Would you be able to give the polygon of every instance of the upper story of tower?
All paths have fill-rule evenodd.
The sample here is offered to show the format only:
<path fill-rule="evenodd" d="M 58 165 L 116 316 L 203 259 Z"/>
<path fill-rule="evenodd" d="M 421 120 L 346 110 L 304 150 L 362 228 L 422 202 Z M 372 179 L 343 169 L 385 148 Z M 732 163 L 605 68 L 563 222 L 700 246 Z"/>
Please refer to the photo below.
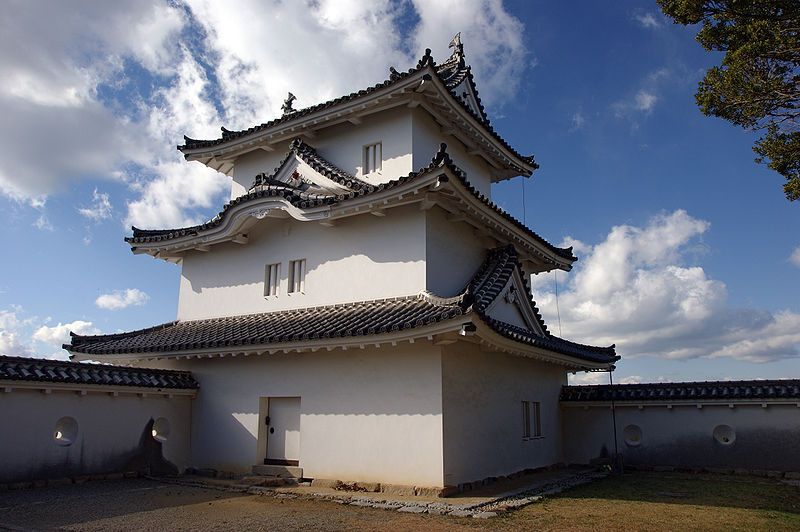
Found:
<path fill-rule="evenodd" d="M 441 64 L 436 64 L 428 49 L 415 67 L 401 73 L 390 67 L 389 78 L 371 87 L 303 109 L 294 109 L 294 96 L 289 94 L 280 117 L 245 130 L 233 131 L 223 128 L 220 138 L 205 140 L 185 138 L 185 143 L 178 148 L 189 161 L 198 161 L 232 177 L 231 201 L 248 193 L 258 175 L 270 175 L 278 169 L 293 140 L 299 139 L 313 146 L 318 154 L 349 175 L 371 185 L 384 184 L 418 170 L 428 164 L 443 142 L 448 145 L 448 152 L 480 193 L 490 199 L 491 183 L 521 175 L 529 177 L 537 167 L 532 156 L 521 155 L 494 130 L 481 102 L 471 69 L 466 63 L 460 34 L 451 41 L 452 55 Z"/>

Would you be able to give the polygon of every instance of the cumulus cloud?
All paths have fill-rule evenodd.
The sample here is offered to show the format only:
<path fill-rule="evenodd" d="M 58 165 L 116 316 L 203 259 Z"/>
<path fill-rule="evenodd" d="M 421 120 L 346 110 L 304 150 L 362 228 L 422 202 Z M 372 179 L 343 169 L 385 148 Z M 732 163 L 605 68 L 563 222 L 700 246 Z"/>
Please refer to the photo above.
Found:
<path fill-rule="evenodd" d="M 789 259 L 791 263 L 800 268 L 800 246 L 796 247 L 798 248 L 795 248 L 791 255 Z"/>
<path fill-rule="evenodd" d="M 566 283 L 559 292 L 559 304 L 563 335 L 584 342 L 602 345 L 616 343 L 623 356 L 651 356 L 671 359 L 706 358 L 731 358 L 744 361 L 763 362 L 800 356 L 800 314 L 788 311 L 774 313 L 762 310 L 733 308 L 728 305 L 726 284 L 708 277 L 702 266 L 691 264 L 693 244 L 709 229 L 708 222 L 694 218 L 683 210 L 653 217 L 644 227 L 622 225 L 613 227 L 604 240 L 596 245 L 580 244 L 584 252 L 574 270 L 566 276 Z M 550 275 L 533 276 L 535 296 L 546 318 L 553 323 L 557 320 L 555 295 Z"/>
<path fill-rule="evenodd" d="M 110 293 L 99 296 L 95 302 L 96 306 L 102 309 L 111 310 L 118 310 L 126 308 L 130 306 L 138 306 L 143 305 L 149 300 L 149 296 L 144 292 L 135 288 L 122 290 L 117 290 Z"/>
<path fill-rule="evenodd" d="M 13 307 L 10 309 L 0 310 L 0 355 L 7 356 L 31 356 L 34 350 L 22 339 L 21 328 L 28 324 L 28 321 L 19 317 L 23 310 L 19 307 Z"/>
<path fill-rule="evenodd" d="M 32 337 L 33 339 L 55 347 L 60 348 L 64 343 L 68 343 L 70 339 L 69 333 L 72 332 L 83 335 L 90 334 L 96 334 L 100 331 L 95 328 L 91 322 L 81 320 L 77 320 L 72 322 L 63 324 L 59 322 L 56 326 L 40 326 L 34 333 Z"/>
<path fill-rule="evenodd" d="M 81 215 L 93 221 L 98 222 L 110 218 L 113 210 L 108 193 L 100 193 L 97 188 L 95 188 L 92 195 L 92 201 L 90 206 L 79 208 L 78 211 Z"/>

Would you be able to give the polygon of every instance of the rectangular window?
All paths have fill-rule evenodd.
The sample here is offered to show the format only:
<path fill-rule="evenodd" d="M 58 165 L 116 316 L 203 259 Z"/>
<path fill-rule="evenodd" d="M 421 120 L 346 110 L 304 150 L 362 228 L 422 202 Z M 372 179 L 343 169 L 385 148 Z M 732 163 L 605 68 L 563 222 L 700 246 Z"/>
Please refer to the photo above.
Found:
<path fill-rule="evenodd" d="M 364 146 L 363 159 L 363 174 L 368 174 L 382 169 L 382 142 L 376 143 Z"/>
<path fill-rule="evenodd" d="M 289 293 L 304 293 L 304 282 L 306 266 L 306 259 L 290 260 L 289 271 Z"/>
<path fill-rule="evenodd" d="M 275 296 L 278 294 L 278 290 L 280 275 L 280 263 L 273 264 L 270 264 L 265 267 L 265 275 L 264 296 Z"/>
<path fill-rule="evenodd" d="M 523 427 L 523 439 L 538 438 L 542 436 L 541 429 L 540 406 L 540 402 L 522 401 Z"/>

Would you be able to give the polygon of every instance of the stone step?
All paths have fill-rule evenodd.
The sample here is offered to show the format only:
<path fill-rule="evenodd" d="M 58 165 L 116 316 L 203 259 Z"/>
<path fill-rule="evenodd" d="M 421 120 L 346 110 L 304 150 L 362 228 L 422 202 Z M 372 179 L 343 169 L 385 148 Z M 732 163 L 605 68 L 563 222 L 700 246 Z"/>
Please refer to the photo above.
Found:
<path fill-rule="evenodd" d="M 295 466 L 271 465 L 254 465 L 252 468 L 252 474 L 259 476 L 265 476 L 298 479 L 303 478 L 303 468 Z"/>

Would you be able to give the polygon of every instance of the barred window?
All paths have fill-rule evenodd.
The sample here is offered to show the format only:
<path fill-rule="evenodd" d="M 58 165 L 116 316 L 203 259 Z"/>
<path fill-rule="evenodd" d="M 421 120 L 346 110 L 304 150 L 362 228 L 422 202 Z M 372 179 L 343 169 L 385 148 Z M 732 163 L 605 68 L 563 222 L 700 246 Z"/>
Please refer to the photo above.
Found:
<path fill-rule="evenodd" d="M 278 293 L 278 289 L 280 277 L 280 263 L 273 264 L 270 264 L 265 267 L 265 275 L 264 296 L 276 296 Z"/>
<path fill-rule="evenodd" d="M 304 283 L 306 267 L 306 259 L 299 259 L 290 261 L 289 272 L 289 293 L 304 293 L 305 287 Z"/>

